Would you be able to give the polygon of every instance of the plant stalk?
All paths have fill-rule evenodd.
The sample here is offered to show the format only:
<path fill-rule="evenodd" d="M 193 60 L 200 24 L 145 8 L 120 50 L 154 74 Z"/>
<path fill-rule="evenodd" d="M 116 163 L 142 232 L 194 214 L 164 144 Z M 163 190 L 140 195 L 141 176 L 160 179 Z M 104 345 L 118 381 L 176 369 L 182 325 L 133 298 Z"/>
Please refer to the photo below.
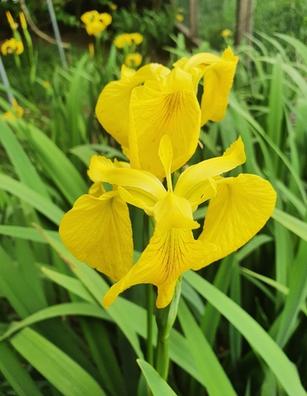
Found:
<path fill-rule="evenodd" d="M 154 304 L 154 296 L 153 289 L 152 285 L 147 285 L 147 291 L 146 289 L 147 299 L 147 362 L 153 365 L 153 351 L 154 353 L 153 344 L 153 326 Z"/>
<path fill-rule="evenodd" d="M 156 314 L 156 317 L 158 329 L 158 336 L 156 354 L 156 362 L 155 367 L 158 372 L 164 380 L 167 380 L 169 369 L 169 338 L 171 330 L 175 322 L 177 316 L 178 308 L 181 292 L 181 277 L 177 282 L 175 294 L 171 303 L 168 307 L 158 310 Z"/>

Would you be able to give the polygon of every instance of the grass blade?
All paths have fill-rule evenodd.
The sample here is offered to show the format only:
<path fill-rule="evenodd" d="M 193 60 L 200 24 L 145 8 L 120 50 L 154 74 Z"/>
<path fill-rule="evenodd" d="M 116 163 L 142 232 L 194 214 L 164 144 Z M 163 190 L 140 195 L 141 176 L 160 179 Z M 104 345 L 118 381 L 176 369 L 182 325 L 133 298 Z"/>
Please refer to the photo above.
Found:
<path fill-rule="evenodd" d="M 137 359 L 137 362 L 140 367 L 148 385 L 153 395 L 154 396 L 176 396 L 176 394 L 170 387 L 162 378 L 150 364 L 145 361 L 141 359 Z"/>
<path fill-rule="evenodd" d="M 260 325 L 246 312 L 225 295 L 196 273 L 192 272 L 188 272 L 185 277 L 193 287 L 217 309 L 218 309 L 225 318 L 242 334 L 252 347 L 267 364 L 275 375 L 286 392 L 290 396 L 305 396 L 306 393 L 301 384 L 296 368 L 279 347 Z"/>
<path fill-rule="evenodd" d="M 87 394 L 93 396 L 104 396 L 105 394 L 95 380 L 83 369 L 74 361 L 53 344 L 38 333 L 29 328 L 25 328 L 11 339 L 11 343 L 18 352 L 52 384 L 63 394 L 69 396 L 83 396 Z"/>

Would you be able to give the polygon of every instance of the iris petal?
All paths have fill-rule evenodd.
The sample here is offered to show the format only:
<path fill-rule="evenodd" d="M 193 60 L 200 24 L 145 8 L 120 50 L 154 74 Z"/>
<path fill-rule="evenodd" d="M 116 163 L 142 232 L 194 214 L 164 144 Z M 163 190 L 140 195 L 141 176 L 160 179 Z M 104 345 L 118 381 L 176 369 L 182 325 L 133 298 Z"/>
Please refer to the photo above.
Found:
<path fill-rule="evenodd" d="M 118 143 L 122 145 L 126 153 L 129 155 L 129 144 L 128 140 L 129 128 L 129 110 L 131 94 L 133 89 L 134 88 L 146 80 L 161 78 L 159 77 L 166 74 L 170 71 L 165 67 L 158 64 L 150 64 L 141 68 L 136 72 L 124 66 L 121 72 L 121 79 L 117 81 L 112 81 L 105 86 L 100 95 L 97 102 L 95 111 L 99 122 L 104 128 Z"/>
<path fill-rule="evenodd" d="M 276 193 L 270 183 L 258 176 L 249 174 L 241 174 L 237 177 L 221 179 L 218 184 L 216 196 L 210 201 L 204 224 L 204 230 L 198 239 L 207 243 L 212 242 L 217 244 L 219 248 L 208 261 L 207 265 L 230 254 L 239 248 L 251 239 L 266 223 L 274 210 L 276 199 Z M 193 269 L 198 269 L 202 267 L 194 264 Z"/>
<path fill-rule="evenodd" d="M 173 229 L 166 232 L 161 233 L 156 230 L 149 244 L 142 254 L 139 260 L 121 280 L 111 287 L 104 297 L 103 303 L 106 308 L 113 302 L 120 293 L 134 285 L 147 283 L 151 283 L 158 287 L 158 297 L 156 302 L 157 308 L 163 308 L 169 304 L 173 296 L 176 283 L 181 274 L 190 268 L 196 263 L 201 263 L 205 261 L 207 256 L 211 249 L 211 245 L 202 245 L 202 242 L 195 241 L 190 230 L 177 229 Z"/>
<path fill-rule="evenodd" d="M 132 264 L 133 245 L 132 238 L 132 232 L 127 204 L 114 192 L 105 193 L 98 198 L 94 196 L 86 194 L 81 196 L 75 203 L 72 209 L 65 214 L 60 225 L 60 235 L 63 242 L 68 249 L 80 260 L 84 262 L 115 280 L 122 278 L 128 271 Z"/>
<path fill-rule="evenodd" d="M 139 194 L 144 194 L 148 198 L 155 202 L 163 197 L 166 191 L 158 178 L 148 172 L 137 169 L 134 169 L 126 167 L 117 167 L 118 163 L 114 164 L 108 159 L 102 156 L 94 155 L 91 159 L 88 174 L 91 179 L 95 182 L 104 182 L 123 187 L 132 193 L 135 189 Z"/>
<path fill-rule="evenodd" d="M 208 120 L 215 121 L 223 120 L 228 103 L 228 98 L 232 85 L 238 61 L 238 57 L 233 54 L 230 48 L 227 48 L 224 52 L 219 62 L 213 63 L 209 66 L 205 68 L 204 75 L 204 90 L 201 102 L 201 114 L 202 112 L 201 121 L 203 126 Z"/>
<path fill-rule="evenodd" d="M 177 169 L 188 161 L 196 149 L 198 141 L 200 129 L 200 109 L 195 92 L 191 75 L 183 70 L 176 68 L 171 71 L 166 78 L 160 81 L 146 81 L 144 85 L 134 89 L 131 98 L 130 120 L 131 124 L 130 135 L 130 148 L 133 153 L 131 159 L 133 164 L 136 155 L 139 167 L 152 173 L 161 179 L 166 175 L 158 154 L 160 142 L 163 135 L 168 135 L 171 141 L 174 155 L 172 165 L 172 171 Z"/>
<path fill-rule="evenodd" d="M 215 195 L 215 183 L 212 178 L 227 172 L 244 163 L 246 159 L 244 149 L 243 139 L 239 138 L 226 150 L 222 156 L 209 159 L 201 162 L 188 168 L 180 175 L 175 188 L 175 193 L 189 200 L 192 206 L 198 205 L 208 199 Z"/>

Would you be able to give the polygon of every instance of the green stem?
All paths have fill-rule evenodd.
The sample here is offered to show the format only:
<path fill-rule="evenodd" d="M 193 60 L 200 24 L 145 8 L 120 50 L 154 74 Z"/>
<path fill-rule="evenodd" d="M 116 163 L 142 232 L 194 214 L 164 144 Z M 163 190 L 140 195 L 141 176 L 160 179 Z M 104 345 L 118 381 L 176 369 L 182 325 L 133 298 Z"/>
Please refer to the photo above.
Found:
<path fill-rule="evenodd" d="M 158 335 L 156 355 L 156 363 L 155 367 L 163 379 L 167 380 L 169 369 L 169 339 L 170 333 L 176 319 L 181 292 L 181 279 L 179 279 L 176 286 L 175 294 L 171 303 L 168 307 L 157 311 L 156 316 L 157 323 L 158 329 Z"/>
<path fill-rule="evenodd" d="M 147 297 L 147 359 L 148 363 L 153 364 L 153 326 L 154 304 L 154 295 L 152 285 L 147 285 L 147 291 L 146 289 Z"/>

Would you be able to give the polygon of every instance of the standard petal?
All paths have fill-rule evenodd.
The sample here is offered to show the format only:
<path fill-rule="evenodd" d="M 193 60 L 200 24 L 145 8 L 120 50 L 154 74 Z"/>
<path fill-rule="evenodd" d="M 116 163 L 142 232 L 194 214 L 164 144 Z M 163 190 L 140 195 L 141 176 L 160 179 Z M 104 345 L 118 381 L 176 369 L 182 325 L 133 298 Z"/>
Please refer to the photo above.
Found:
<path fill-rule="evenodd" d="M 243 142 L 241 138 L 238 138 L 224 153 L 222 156 L 209 159 L 201 162 L 186 169 L 180 176 L 176 184 L 175 191 L 176 194 L 189 200 L 192 206 L 198 205 L 208 199 L 212 198 L 215 194 L 215 183 L 213 178 L 231 170 L 244 163 L 246 159 Z"/>
<path fill-rule="evenodd" d="M 204 228 L 199 240 L 209 243 L 215 243 L 219 249 L 211 256 L 206 265 L 211 263 L 228 255 L 238 249 L 252 238 L 265 224 L 271 216 L 275 206 L 276 198 L 276 193 L 271 184 L 267 181 L 256 175 L 246 174 L 242 174 L 237 177 L 223 179 L 218 184 L 216 196 L 210 201 L 207 213 L 205 219 Z M 196 266 L 192 269 L 198 269 L 202 266 Z"/>
<path fill-rule="evenodd" d="M 115 192 L 108 192 L 98 198 L 91 195 L 82 195 L 75 203 L 72 209 L 65 214 L 60 225 L 60 235 L 63 242 L 68 249 L 80 260 L 84 262 L 115 280 L 122 278 L 129 270 L 132 264 L 133 245 L 132 238 L 132 231 L 127 204 L 119 198 Z"/>
<path fill-rule="evenodd" d="M 97 118 L 100 123 L 104 128 L 118 143 L 122 145 L 126 152 L 130 151 L 128 145 L 129 123 L 129 109 L 131 93 L 134 88 L 146 80 L 158 79 L 163 75 L 168 73 L 170 71 L 165 67 L 158 64 L 150 64 L 141 68 L 136 72 L 124 66 L 123 67 L 121 73 L 121 79 L 117 81 L 113 81 L 107 84 L 102 91 L 98 99 L 95 110 Z"/>
<path fill-rule="evenodd" d="M 229 48 L 224 51 L 222 58 L 217 62 L 213 63 L 204 69 L 204 90 L 201 102 L 201 122 L 203 126 L 208 120 L 215 121 L 219 121 L 223 119 L 228 103 L 228 98 L 232 85 L 238 61 L 238 57 L 233 54 L 230 48 Z"/>
<path fill-rule="evenodd" d="M 129 79 L 122 79 L 118 81 L 113 81 L 107 84 L 101 93 L 98 99 L 95 110 L 97 118 L 100 123 L 104 128 L 119 144 L 125 148 L 128 148 L 129 117 L 129 110 L 130 98 L 132 90 L 135 86 L 135 83 L 133 77 Z"/>
<path fill-rule="evenodd" d="M 167 232 L 161 233 L 156 230 L 147 247 L 142 254 L 139 260 L 121 280 L 111 287 L 104 297 L 103 303 L 106 308 L 113 302 L 120 293 L 134 285 L 148 283 L 152 284 L 158 287 L 158 297 L 156 302 L 157 308 L 162 308 L 166 306 L 171 302 L 178 277 L 187 270 L 197 263 L 201 263 L 206 260 L 208 252 L 211 250 L 211 246 L 202 245 L 202 242 L 195 241 L 190 230 L 177 229 L 173 229 Z"/>
<path fill-rule="evenodd" d="M 130 147 L 133 153 L 132 161 L 134 161 L 134 157 L 138 156 L 139 166 L 161 178 L 165 177 L 165 172 L 162 164 L 159 158 L 158 151 L 162 135 L 168 135 L 171 141 L 174 155 L 172 165 L 172 171 L 177 169 L 188 161 L 195 151 L 197 146 L 200 129 L 200 109 L 195 92 L 191 74 L 178 68 L 172 70 L 164 80 L 154 82 L 154 84 L 149 81 L 143 85 L 134 89 L 131 97 L 130 118 L 131 123 L 130 138 Z"/>

